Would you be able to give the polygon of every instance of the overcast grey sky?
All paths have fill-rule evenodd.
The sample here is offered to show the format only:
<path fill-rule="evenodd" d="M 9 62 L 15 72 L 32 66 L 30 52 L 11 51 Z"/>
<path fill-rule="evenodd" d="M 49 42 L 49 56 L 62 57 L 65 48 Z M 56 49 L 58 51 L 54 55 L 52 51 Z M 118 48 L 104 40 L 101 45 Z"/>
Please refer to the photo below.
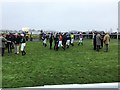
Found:
<path fill-rule="evenodd" d="M 118 5 L 117 0 L 116 1 L 110 0 L 108 2 L 104 2 L 104 0 L 100 0 L 97 2 L 95 1 L 87 2 L 87 0 L 85 2 L 81 2 L 84 0 L 82 0 L 78 2 L 36 2 L 3 2 L 2 5 L 2 29 L 8 29 L 19 30 L 23 28 L 23 27 L 27 27 L 33 29 L 53 30 L 60 31 L 79 30 L 90 30 L 94 29 L 101 30 L 110 30 L 111 27 L 115 32 L 118 26 Z"/>

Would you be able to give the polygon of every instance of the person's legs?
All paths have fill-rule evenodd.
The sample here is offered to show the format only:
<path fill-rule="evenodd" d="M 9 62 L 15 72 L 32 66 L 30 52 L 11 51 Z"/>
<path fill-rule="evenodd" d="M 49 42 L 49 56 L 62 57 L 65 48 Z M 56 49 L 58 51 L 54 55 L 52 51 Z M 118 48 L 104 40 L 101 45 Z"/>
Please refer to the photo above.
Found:
<path fill-rule="evenodd" d="M 74 45 L 74 38 L 73 40 L 73 47 Z"/>
<path fill-rule="evenodd" d="M 54 41 L 54 51 L 56 48 L 56 41 Z"/>
<path fill-rule="evenodd" d="M 10 43 L 10 53 L 12 53 L 12 43 Z"/>
<path fill-rule="evenodd" d="M 3 56 L 4 56 L 4 48 L 0 47 L 0 55 Z"/>
<path fill-rule="evenodd" d="M 108 51 L 108 43 L 107 45 L 107 53 Z"/>
<path fill-rule="evenodd" d="M 17 45 L 17 54 L 19 54 L 19 45 Z"/>
<path fill-rule="evenodd" d="M 108 44 L 105 44 L 105 51 L 108 52 Z"/>
<path fill-rule="evenodd" d="M 80 44 L 80 39 L 78 45 L 79 47 Z"/>
<path fill-rule="evenodd" d="M 4 52 L 5 48 L 2 48 L 2 56 L 4 56 Z"/>
<path fill-rule="evenodd" d="M 55 46 L 57 45 L 54 45 L 54 51 L 56 49 Z"/>
<path fill-rule="evenodd" d="M 23 57 L 25 54 L 26 56 L 26 53 L 24 49 L 22 52 Z"/>
<path fill-rule="evenodd" d="M 43 41 L 43 46 L 45 46 L 45 38 Z"/>
<path fill-rule="evenodd" d="M 70 45 L 70 40 L 68 40 L 68 49 Z"/>
<path fill-rule="evenodd" d="M 10 43 L 7 43 L 8 53 L 10 53 Z"/>
<path fill-rule="evenodd" d="M 16 55 L 16 44 L 14 47 L 14 52 Z"/>
<path fill-rule="evenodd" d="M 51 43 L 51 50 L 52 48 L 52 41 Z"/>
<path fill-rule="evenodd" d="M 59 41 L 56 41 L 55 46 L 55 50 L 58 50 L 58 47 Z"/>
<path fill-rule="evenodd" d="M 82 46 L 83 44 L 82 37 L 81 39 L 80 37 L 80 41 L 79 41 Z"/>
<path fill-rule="evenodd" d="M 63 47 L 62 41 L 60 41 L 60 46 Z"/>
<path fill-rule="evenodd" d="M 74 39 L 71 39 L 71 44 L 73 47 L 73 43 L 72 40 Z"/>
<path fill-rule="evenodd" d="M 96 45 L 96 51 L 98 51 L 98 45 Z"/>
<path fill-rule="evenodd" d="M 16 55 L 17 53 L 17 45 L 15 45 L 14 52 Z"/>
<path fill-rule="evenodd" d="M 59 49 L 60 45 L 60 41 L 58 42 L 58 46 L 57 51 Z"/>
<path fill-rule="evenodd" d="M 52 42 L 50 42 L 50 49 L 52 49 Z"/>
<path fill-rule="evenodd" d="M 61 47 L 65 50 L 64 44 L 63 46 L 62 44 L 62 40 L 61 43 Z"/>
<path fill-rule="evenodd" d="M 64 50 L 66 47 L 66 41 L 64 41 Z"/>
<path fill-rule="evenodd" d="M 24 49 L 24 55 L 26 55 L 26 51 Z"/>
<path fill-rule="evenodd" d="M 63 44 L 64 50 L 66 47 L 66 41 L 64 41 Z"/>
<path fill-rule="evenodd" d="M 99 45 L 97 45 L 97 50 L 99 53 Z"/>
<path fill-rule="evenodd" d="M 70 44 L 70 40 L 68 40 L 68 47 Z"/>
<path fill-rule="evenodd" d="M 21 44 L 21 48 L 22 56 L 24 56 L 26 54 L 25 49 L 25 43 L 23 43 Z"/>
<path fill-rule="evenodd" d="M 94 50 L 96 50 L 96 46 L 97 47 L 95 42 L 94 45 Z"/>
<path fill-rule="evenodd" d="M 105 43 L 104 45 L 104 52 L 108 51 L 107 50 L 107 47 Z"/>
<path fill-rule="evenodd" d="M 47 42 L 45 38 L 45 48 L 47 46 Z"/>
<path fill-rule="evenodd" d="M 58 46 L 59 48 L 61 44 L 61 41 L 59 41 Z"/>
<path fill-rule="evenodd" d="M 65 51 L 65 47 L 63 46 L 62 47 Z"/>
<path fill-rule="evenodd" d="M 101 40 L 101 48 L 103 48 L 103 40 Z"/>
<path fill-rule="evenodd" d="M 0 47 L 0 56 L 2 56 L 2 47 Z"/>
<path fill-rule="evenodd" d="M 68 40 L 66 44 L 67 48 L 69 48 L 69 42 Z"/>
<path fill-rule="evenodd" d="M 100 51 L 100 45 L 98 45 L 98 51 Z"/>
<path fill-rule="evenodd" d="M 46 42 L 45 44 L 45 48 L 47 46 Z"/>
<path fill-rule="evenodd" d="M 74 46 L 73 41 L 74 43 L 74 39 L 71 40 L 71 45 Z"/>
<path fill-rule="evenodd" d="M 80 44 L 83 45 L 82 40 L 80 40 Z"/>
<path fill-rule="evenodd" d="M 97 49 L 99 53 L 99 45 L 97 45 Z"/>
<path fill-rule="evenodd" d="M 66 43 L 67 49 L 69 45 L 67 44 L 69 44 L 68 39 Z"/>
<path fill-rule="evenodd" d="M 22 56 L 25 54 L 23 53 L 25 52 L 21 51 L 22 52 Z"/>

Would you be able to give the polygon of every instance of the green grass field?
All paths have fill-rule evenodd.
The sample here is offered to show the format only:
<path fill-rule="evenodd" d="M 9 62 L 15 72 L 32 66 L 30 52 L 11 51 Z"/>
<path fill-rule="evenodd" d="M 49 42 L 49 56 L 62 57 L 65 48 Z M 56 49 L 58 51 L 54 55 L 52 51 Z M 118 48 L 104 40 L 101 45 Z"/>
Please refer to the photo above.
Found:
<path fill-rule="evenodd" d="M 65 51 L 61 48 L 60 47 L 59 51 L 50 50 L 49 48 L 49 44 L 46 48 L 42 46 L 42 42 L 27 42 L 26 50 L 27 52 L 26 56 L 19 55 L 15 55 L 13 52 L 10 56 L 6 53 L 4 57 L 2 59 L 2 87 L 5 88 L 25 87 L 29 87 L 47 85 L 54 85 L 61 84 L 59 85 L 66 84 L 78 84 L 97 83 L 118 82 L 118 44 L 117 40 L 111 40 L 110 45 L 110 51 L 108 52 L 104 52 L 104 49 L 101 49 L 100 52 L 93 51 L 92 40 L 84 40 L 84 45 L 82 46 L 77 46 L 77 43 L 75 43 L 75 46 L 65 50 Z"/>

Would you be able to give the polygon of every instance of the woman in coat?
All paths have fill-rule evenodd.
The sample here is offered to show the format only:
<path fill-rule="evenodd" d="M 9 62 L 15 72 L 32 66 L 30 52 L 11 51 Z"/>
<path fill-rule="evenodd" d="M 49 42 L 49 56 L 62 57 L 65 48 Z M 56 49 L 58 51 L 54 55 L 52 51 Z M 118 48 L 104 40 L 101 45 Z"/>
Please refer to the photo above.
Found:
<path fill-rule="evenodd" d="M 97 50 L 99 53 L 99 51 L 101 44 L 101 36 L 98 32 L 96 36 L 96 42 Z"/>
<path fill-rule="evenodd" d="M 24 36 L 24 34 L 21 34 L 22 37 L 21 42 L 21 49 L 22 55 L 23 57 L 26 53 L 25 48 L 26 44 L 26 40 Z"/>

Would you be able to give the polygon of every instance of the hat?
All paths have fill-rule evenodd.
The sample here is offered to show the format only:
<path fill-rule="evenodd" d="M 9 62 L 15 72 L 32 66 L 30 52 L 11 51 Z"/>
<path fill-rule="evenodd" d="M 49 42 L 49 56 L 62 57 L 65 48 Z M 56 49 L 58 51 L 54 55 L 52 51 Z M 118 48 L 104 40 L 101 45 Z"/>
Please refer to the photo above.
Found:
<path fill-rule="evenodd" d="M 24 36 L 24 34 L 21 34 L 21 36 Z"/>

